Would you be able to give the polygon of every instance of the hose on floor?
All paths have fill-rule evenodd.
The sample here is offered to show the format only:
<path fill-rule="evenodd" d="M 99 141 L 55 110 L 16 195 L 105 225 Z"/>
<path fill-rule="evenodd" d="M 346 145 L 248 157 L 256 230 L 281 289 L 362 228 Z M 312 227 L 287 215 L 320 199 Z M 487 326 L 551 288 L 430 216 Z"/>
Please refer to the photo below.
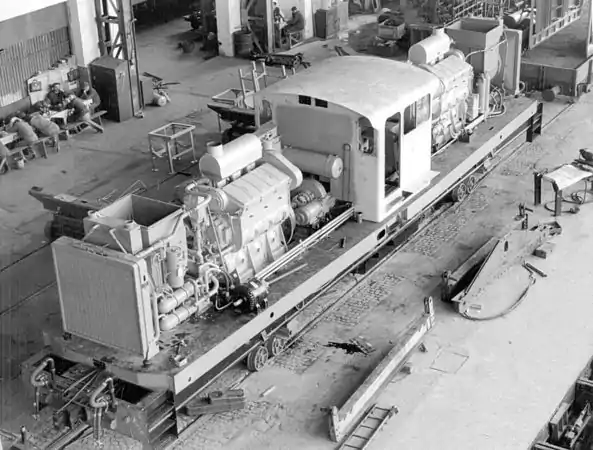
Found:
<path fill-rule="evenodd" d="M 470 316 L 465 312 L 460 312 L 459 314 L 466 319 L 473 321 L 489 321 L 497 319 L 504 317 L 509 314 L 513 311 L 520 306 L 527 296 L 530 289 L 535 283 L 536 279 L 530 271 L 529 278 L 529 283 L 520 296 L 512 305 L 501 312 L 491 316 L 481 317 Z"/>

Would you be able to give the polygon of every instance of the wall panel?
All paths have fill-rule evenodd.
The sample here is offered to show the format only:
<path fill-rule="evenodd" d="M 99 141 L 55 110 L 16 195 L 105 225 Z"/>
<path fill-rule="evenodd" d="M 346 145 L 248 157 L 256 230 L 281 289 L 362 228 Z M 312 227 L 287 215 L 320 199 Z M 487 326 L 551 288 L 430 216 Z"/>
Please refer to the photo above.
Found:
<path fill-rule="evenodd" d="M 36 73 L 48 69 L 55 63 L 71 53 L 70 41 L 68 27 L 64 27 L 20 42 L 4 48 L 0 55 L 0 108 L 23 99 L 28 96 L 26 81 Z"/>

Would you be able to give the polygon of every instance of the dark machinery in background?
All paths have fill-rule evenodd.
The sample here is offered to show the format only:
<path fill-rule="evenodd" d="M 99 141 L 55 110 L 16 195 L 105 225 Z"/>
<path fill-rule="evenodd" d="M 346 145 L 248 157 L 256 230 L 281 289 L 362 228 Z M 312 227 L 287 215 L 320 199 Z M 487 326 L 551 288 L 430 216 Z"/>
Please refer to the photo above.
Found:
<path fill-rule="evenodd" d="M 132 0 L 134 16 L 140 26 L 163 22 L 167 22 L 175 18 L 187 13 L 192 10 L 195 0 Z"/>
<path fill-rule="evenodd" d="M 547 425 L 539 434 L 530 450 L 590 450 L 593 446 L 593 393 L 593 360 L 588 365 L 565 396 Z"/>
<path fill-rule="evenodd" d="M 104 206 L 97 202 L 93 202 L 64 194 L 55 195 L 45 192 L 41 187 L 34 187 L 29 190 L 29 194 L 41 202 L 46 210 L 53 213 L 53 219 L 47 222 L 44 232 L 45 236 L 50 242 L 61 236 L 68 236 L 77 239 L 82 239 L 85 235 L 83 219 L 87 217 L 90 212 L 98 211 Z"/>
<path fill-rule="evenodd" d="M 512 29 L 520 30 L 523 32 L 522 39 L 523 37 L 522 47 L 523 51 L 529 49 L 530 28 L 535 32 L 535 21 L 534 17 L 535 11 L 524 1 L 516 1 L 507 7 L 503 16 L 503 22 L 506 27 Z"/>
<path fill-rule="evenodd" d="M 35 186 L 29 190 L 29 195 L 35 198 L 42 203 L 46 211 L 53 213 L 52 219 L 47 222 L 44 231 L 45 236 L 50 243 L 62 236 L 70 237 L 76 239 L 83 239 L 85 235 L 84 220 L 92 213 L 100 210 L 112 201 L 110 198 L 115 192 L 115 191 L 107 196 L 97 200 L 91 200 L 73 196 L 68 194 L 54 194 L 46 192 L 43 188 Z M 136 181 L 120 195 L 126 195 L 130 193 L 138 194 L 146 191 L 146 186 L 141 181 Z"/>
<path fill-rule="evenodd" d="M 211 33 L 217 34 L 216 9 L 214 0 L 202 0 L 197 8 L 193 9 L 191 13 L 184 16 L 184 20 L 188 22 L 192 30 L 196 32 L 198 40 L 203 40 Z"/>

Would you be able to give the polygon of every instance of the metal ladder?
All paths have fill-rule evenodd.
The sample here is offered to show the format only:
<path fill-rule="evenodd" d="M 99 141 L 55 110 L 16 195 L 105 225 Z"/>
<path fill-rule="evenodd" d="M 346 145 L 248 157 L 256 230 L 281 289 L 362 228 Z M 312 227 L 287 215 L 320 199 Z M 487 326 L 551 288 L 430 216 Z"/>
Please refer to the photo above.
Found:
<path fill-rule="evenodd" d="M 238 70 L 241 89 L 244 96 L 253 92 L 259 92 L 261 89 L 260 80 L 261 80 L 264 88 L 268 86 L 268 77 L 283 79 L 288 78 L 289 74 L 292 75 L 296 74 L 296 68 L 291 68 L 288 72 L 286 66 L 280 66 L 280 75 L 276 75 L 268 73 L 268 68 L 265 63 L 266 62 L 261 61 L 258 68 L 256 61 L 252 61 L 251 69 L 245 73 L 240 67 Z M 252 90 L 248 89 L 246 84 L 247 82 L 251 83 Z"/>
<path fill-rule="evenodd" d="M 361 420 L 351 433 L 347 436 L 337 450 L 347 450 L 351 449 L 362 450 L 366 449 L 372 440 L 389 419 L 394 415 L 398 413 L 397 407 L 385 408 L 381 408 L 375 404 L 367 411 Z"/>

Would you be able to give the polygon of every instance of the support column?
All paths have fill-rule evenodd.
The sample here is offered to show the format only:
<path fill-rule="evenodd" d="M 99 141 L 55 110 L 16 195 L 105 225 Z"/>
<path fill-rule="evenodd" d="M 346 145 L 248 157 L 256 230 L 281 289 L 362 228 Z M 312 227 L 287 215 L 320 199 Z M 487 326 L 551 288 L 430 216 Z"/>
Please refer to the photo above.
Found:
<path fill-rule="evenodd" d="M 234 55 L 233 33 L 241 29 L 241 24 L 240 1 L 234 0 L 216 0 L 216 15 L 218 35 L 218 40 L 220 43 L 220 55 L 224 56 L 233 57 Z"/>
<path fill-rule="evenodd" d="M 72 47 L 72 51 L 79 66 L 86 66 L 100 55 L 98 43 L 98 36 L 95 15 L 95 7 L 93 1 L 83 0 L 67 0 L 69 19 L 70 36 Z"/>
<path fill-rule="evenodd" d="M 294 1 L 295 5 L 299 8 L 305 19 L 305 28 L 303 34 L 303 39 L 308 39 L 314 36 L 314 15 L 313 4 L 312 0 L 298 0 Z M 284 0 L 288 5 L 292 6 L 290 1 Z M 289 9 L 288 15 L 285 17 L 289 18 L 291 14 Z"/>

